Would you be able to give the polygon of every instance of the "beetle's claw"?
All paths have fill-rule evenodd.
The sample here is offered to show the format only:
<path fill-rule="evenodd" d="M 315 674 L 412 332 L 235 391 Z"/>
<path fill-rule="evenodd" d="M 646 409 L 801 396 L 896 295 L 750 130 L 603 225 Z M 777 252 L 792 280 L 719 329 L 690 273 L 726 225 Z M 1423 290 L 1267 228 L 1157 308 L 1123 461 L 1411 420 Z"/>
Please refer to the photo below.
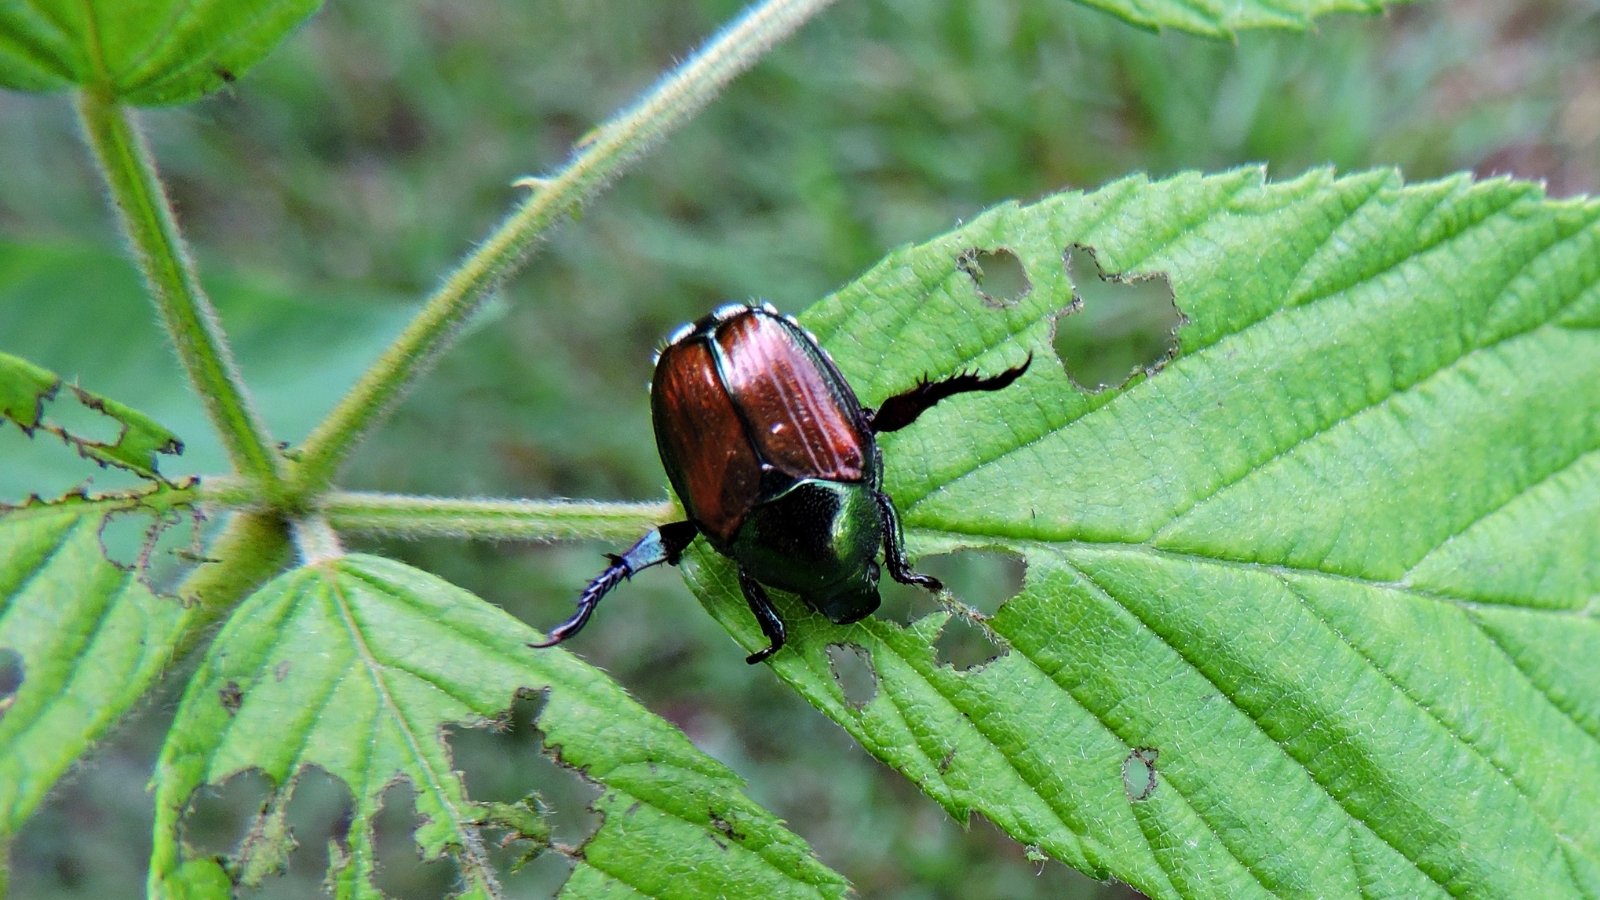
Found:
<path fill-rule="evenodd" d="M 781 644 L 775 643 L 746 657 L 747 664 L 753 665 L 757 664 L 769 658 L 780 649 Z"/>
<path fill-rule="evenodd" d="M 576 634 L 588 622 L 594 607 L 592 603 L 581 607 L 573 617 L 550 630 L 547 634 L 545 640 L 538 642 L 529 642 L 527 646 L 536 649 L 542 649 L 552 647 L 562 643 Z"/>
<path fill-rule="evenodd" d="M 559 625 L 547 633 L 546 637 L 543 641 L 526 643 L 529 648 L 544 649 L 558 645 L 574 635 L 588 619 L 588 615 L 580 614 L 582 618 L 576 617 Z M 572 627 L 576 620 L 578 626 Z"/>
<path fill-rule="evenodd" d="M 906 569 L 897 572 L 892 566 L 891 576 L 901 583 L 922 588 L 934 593 L 938 593 L 944 590 L 944 586 L 940 580 L 934 577 Z"/>

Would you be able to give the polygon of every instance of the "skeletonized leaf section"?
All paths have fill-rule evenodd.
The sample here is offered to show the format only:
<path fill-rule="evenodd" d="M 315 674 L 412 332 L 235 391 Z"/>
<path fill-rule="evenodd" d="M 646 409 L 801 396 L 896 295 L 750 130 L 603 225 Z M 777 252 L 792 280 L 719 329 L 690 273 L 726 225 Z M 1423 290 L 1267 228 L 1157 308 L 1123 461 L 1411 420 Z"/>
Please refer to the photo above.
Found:
<path fill-rule="evenodd" d="M 320 6 L 319 0 L 89 0 L 82 2 L 31 0 L 0 5 L 0 86 L 31 91 L 46 91 L 80 87 L 107 90 L 118 100 L 135 105 L 164 105 L 189 101 L 232 81 L 267 54 L 296 26 Z"/>
<path fill-rule="evenodd" d="M 181 841 L 180 818 L 196 788 L 256 769 L 278 786 L 265 817 L 283 809 L 303 768 L 314 765 L 349 785 L 355 809 L 346 852 L 333 860 L 329 878 L 337 896 L 373 896 L 374 851 L 371 821 L 385 788 L 402 777 L 416 790 L 417 842 L 425 858 L 453 857 L 469 895 L 500 895 L 479 822 L 505 819 L 501 812 L 468 799 L 452 766 L 442 731 L 448 724 L 485 724 L 506 711 L 519 691 L 544 691 L 544 742 L 603 788 L 596 805 L 604 823 L 577 855 L 568 890 L 583 897 L 602 887 L 645 896 L 837 896 L 845 891 L 843 880 L 816 861 L 802 841 L 742 795 L 742 784 L 731 772 L 694 749 L 680 732 L 641 708 L 608 678 L 562 651 L 532 651 L 525 644 L 539 636 L 499 609 L 426 573 L 377 557 L 351 556 L 302 568 L 275 579 L 245 601 L 217 637 L 186 692 L 156 776 L 157 828 L 150 889 L 156 896 L 197 891 L 225 876 L 249 882 L 267 873 L 288 851 L 283 830 L 265 821 L 225 868 L 191 855 Z"/>
<path fill-rule="evenodd" d="M 1075 386 L 1059 366 L 1036 366 L 1006 391 L 944 403 L 910 428 L 883 437 L 885 488 L 899 505 L 914 554 L 994 547 L 1026 560 L 1025 587 L 980 623 L 1003 656 L 967 672 L 938 662 L 939 612 L 902 627 L 876 616 L 841 631 L 780 596 L 791 641 L 770 665 L 877 754 L 958 815 L 978 810 L 1019 840 L 1100 878 L 1118 878 L 1153 896 L 1356 896 L 1379 887 L 1402 895 L 1600 895 L 1600 566 L 1600 202 L 1547 200 L 1536 185 L 1460 178 L 1407 186 L 1391 171 L 1339 177 L 1321 170 L 1281 184 L 1244 170 L 1151 183 L 1141 178 L 993 210 L 958 230 L 896 253 L 803 317 L 869 406 L 917 381 L 1051 353 L 1052 328 L 1074 300 L 1065 250 L 1090 246 L 1108 274 L 1167 277 L 1185 321 L 1166 366 L 1095 394 Z M 725 561 L 696 549 L 690 571 L 715 612 L 753 648 L 760 640 Z M 1012 305 L 984 304 L 961 265 L 974 249 L 1013 253 L 1032 287 Z M 843 642 L 867 655 L 876 694 L 853 704 L 834 676 L 826 648 Z"/>

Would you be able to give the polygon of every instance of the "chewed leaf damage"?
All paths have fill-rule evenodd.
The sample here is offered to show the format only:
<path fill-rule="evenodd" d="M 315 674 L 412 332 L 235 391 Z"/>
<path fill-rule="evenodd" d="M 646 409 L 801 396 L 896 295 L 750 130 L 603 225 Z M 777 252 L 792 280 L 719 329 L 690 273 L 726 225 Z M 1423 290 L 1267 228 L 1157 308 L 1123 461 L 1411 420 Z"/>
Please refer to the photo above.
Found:
<path fill-rule="evenodd" d="M 29 436 L 40 430 L 56 435 L 82 456 L 99 464 L 125 470 L 145 478 L 166 481 L 157 470 L 158 456 L 182 454 L 183 444 L 175 435 L 144 414 L 123 404 L 74 385 L 69 386 L 73 396 L 82 407 L 112 420 L 119 430 L 114 440 L 97 440 L 51 420 L 46 414 L 48 405 L 58 401 L 63 383 L 58 376 L 21 358 L 0 352 L 0 416 L 15 423 Z"/>
<path fill-rule="evenodd" d="M 1092 393 L 1125 386 L 1137 377 L 1154 375 L 1175 358 L 1179 349 L 1178 332 L 1189 321 L 1178 305 L 1168 276 L 1161 272 L 1118 273 L 1105 271 L 1093 247 L 1075 243 L 1062 252 L 1063 265 L 1072 285 L 1072 300 L 1053 319 L 1052 345 L 1070 379 L 1080 387 Z"/>

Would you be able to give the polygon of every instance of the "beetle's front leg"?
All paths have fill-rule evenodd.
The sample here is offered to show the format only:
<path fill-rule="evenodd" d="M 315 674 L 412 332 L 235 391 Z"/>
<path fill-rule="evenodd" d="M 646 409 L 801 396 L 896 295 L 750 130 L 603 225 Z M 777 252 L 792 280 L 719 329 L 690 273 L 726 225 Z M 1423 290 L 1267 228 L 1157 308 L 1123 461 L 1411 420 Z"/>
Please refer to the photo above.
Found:
<path fill-rule="evenodd" d="M 587 585 L 578 599 L 577 610 L 570 618 L 550 631 L 545 641 L 527 645 L 534 648 L 544 648 L 556 645 L 575 635 L 585 626 L 601 599 L 617 585 L 637 572 L 660 563 L 677 564 L 683 552 L 693 540 L 699 530 L 692 522 L 684 521 L 669 524 L 653 529 L 621 556 L 608 554 L 611 563 L 606 570 Z"/>
<path fill-rule="evenodd" d="M 767 648 L 751 654 L 747 657 L 747 664 L 756 664 L 766 659 L 778 651 L 785 644 L 786 632 L 785 625 L 777 613 L 763 587 L 748 574 L 743 566 L 738 566 L 738 576 L 741 589 L 748 604 L 770 644 Z"/>
<path fill-rule="evenodd" d="M 897 511 L 887 494 L 875 488 L 873 495 L 879 509 L 883 528 L 885 555 L 885 562 L 891 576 L 900 583 L 919 586 L 935 593 L 943 589 L 942 583 L 936 578 L 915 572 L 911 567 L 904 550 L 903 534 Z"/>
<path fill-rule="evenodd" d="M 930 382 L 925 376 L 911 389 L 886 399 L 876 411 L 866 410 L 869 426 L 874 433 L 892 432 L 906 427 L 943 399 L 966 392 L 1001 390 L 1016 381 L 1031 365 L 1032 353 L 1020 364 L 991 377 L 964 371 L 944 379 Z"/>

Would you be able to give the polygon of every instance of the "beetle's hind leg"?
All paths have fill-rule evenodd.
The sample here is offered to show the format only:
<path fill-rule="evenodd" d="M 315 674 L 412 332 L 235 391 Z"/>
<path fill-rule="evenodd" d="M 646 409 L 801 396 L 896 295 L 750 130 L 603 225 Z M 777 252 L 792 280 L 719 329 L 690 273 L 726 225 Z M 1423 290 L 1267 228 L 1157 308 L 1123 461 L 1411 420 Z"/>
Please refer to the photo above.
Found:
<path fill-rule="evenodd" d="M 778 651 L 784 645 L 786 637 L 786 628 L 762 586 L 749 575 L 743 566 L 738 566 L 738 574 L 740 587 L 748 604 L 769 642 L 768 647 L 747 656 L 747 663 L 754 665 L 766 659 Z"/>
<path fill-rule="evenodd" d="M 891 576 L 900 583 L 922 587 L 935 593 L 943 589 L 942 583 L 936 578 L 916 572 L 912 569 L 905 553 L 903 534 L 897 511 L 889 497 L 881 490 L 874 490 L 873 495 L 879 509 L 882 523 L 886 566 Z"/>
<path fill-rule="evenodd" d="M 892 432 L 908 426 L 922 414 L 942 400 L 958 394 L 977 391 L 997 391 L 1009 386 L 1027 370 L 1032 360 L 1032 352 L 1021 364 L 995 375 L 986 377 L 976 373 L 962 372 L 944 379 L 930 382 L 925 376 L 911 389 L 889 398 L 875 411 L 867 411 L 870 427 L 876 433 Z"/>
<path fill-rule="evenodd" d="M 545 641 L 528 644 L 534 648 L 543 648 L 556 645 L 574 636 L 585 626 L 601 599 L 621 582 L 641 570 L 662 563 L 675 565 L 698 532 L 696 526 L 687 521 L 667 524 L 653 529 L 621 556 L 608 554 L 611 563 L 606 570 L 587 585 L 578 599 L 577 610 L 569 619 L 549 631 Z"/>

